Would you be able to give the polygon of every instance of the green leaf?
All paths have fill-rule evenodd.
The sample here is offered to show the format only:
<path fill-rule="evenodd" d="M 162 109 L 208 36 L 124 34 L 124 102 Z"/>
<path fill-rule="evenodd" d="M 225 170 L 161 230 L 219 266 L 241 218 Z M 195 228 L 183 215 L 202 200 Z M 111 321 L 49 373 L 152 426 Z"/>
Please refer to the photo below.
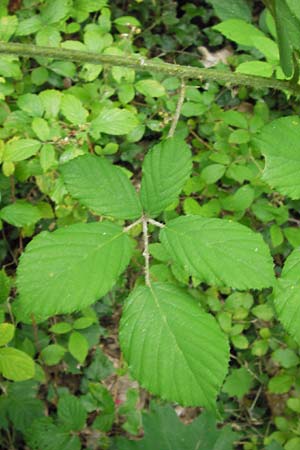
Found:
<path fill-rule="evenodd" d="M 38 95 L 34 94 L 25 94 L 20 96 L 19 97 L 17 103 L 20 109 L 26 112 L 31 116 L 36 117 L 41 117 L 44 111 L 43 105 Z"/>
<path fill-rule="evenodd" d="M 85 373 L 86 377 L 90 380 L 99 381 L 104 379 L 110 375 L 114 372 L 114 368 L 112 363 L 102 351 L 98 347 L 93 356 L 93 360 L 89 367 L 85 369 Z"/>
<path fill-rule="evenodd" d="M 54 23 L 56 23 L 62 20 L 67 18 L 71 10 L 72 6 L 72 0 L 52 0 L 49 2 L 47 2 L 41 10 L 41 17 L 44 23 L 48 25 Z"/>
<path fill-rule="evenodd" d="M 281 193 L 295 199 L 300 198 L 300 179 L 298 175 L 300 168 L 300 120 L 298 116 L 290 116 L 277 119 L 265 126 L 262 130 L 260 136 L 254 141 L 266 159 L 266 163 L 263 175 L 263 179 L 272 187 L 276 189 Z"/>
<path fill-rule="evenodd" d="M 293 55 L 294 51 L 300 49 L 300 22 L 299 17 L 296 16 L 294 8 L 289 5 L 290 1 L 282 0 L 277 0 L 274 3 L 275 20 L 280 56 L 280 61 L 284 74 L 288 77 L 292 76 L 295 68 L 294 66 Z M 299 9 L 297 9 L 298 13 Z"/>
<path fill-rule="evenodd" d="M 292 247 L 296 248 L 300 246 L 300 229 L 297 227 L 287 227 L 283 229 L 283 232 L 285 236 L 289 242 L 292 246 Z"/>
<path fill-rule="evenodd" d="M 300 345 L 300 330 L 299 326 L 300 316 L 299 298 L 300 280 L 300 249 L 296 248 L 289 256 L 285 262 L 282 273 L 275 290 L 275 297 L 274 302 L 276 311 L 279 319 L 285 328 L 294 338 Z"/>
<path fill-rule="evenodd" d="M 79 398 L 72 395 L 65 395 L 60 398 L 58 402 L 57 409 L 58 418 L 61 422 L 64 429 L 68 431 L 79 431 L 83 429 L 85 425 L 87 414 Z"/>
<path fill-rule="evenodd" d="M 217 16 L 222 20 L 228 20 L 226 19 L 237 18 L 242 19 L 250 23 L 252 18 L 251 10 L 247 1 L 248 0 L 208 0 L 209 3 L 211 3 Z"/>
<path fill-rule="evenodd" d="M 241 399 L 248 393 L 251 388 L 253 384 L 253 378 L 248 370 L 243 367 L 237 369 L 232 369 L 230 373 L 227 377 L 222 389 L 223 392 L 227 393 L 231 397 L 235 396 L 239 399 Z"/>
<path fill-rule="evenodd" d="M 167 400 L 184 405 L 199 405 L 211 408 L 215 408 L 215 398 L 226 374 L 229 354 L 228 343 L 226 338 L 219 328 L 214 318 L 202 310 L 195 300 L 183 291 L 173 285 L 165 283 L 153 283 L 151 287 L 141 286 L 134 290 L 126 301 L 120 328 L 120 340 L 121 348 L 128 363 L 132 374 L 142 385 L 152 393 L 158 395 Z"/>
<path fill-rule="evenodd" d="M 220 32 L 227 38 L 237 43 L 238 44 L 253 47 L 255 47 L 255 43 L 256 39 L 261 37 L 265 37 L 264 33 L 254 26 L 241 19 L 228 19 L 215 26 L 212 28 Z"/>
<path fill-rule="evenodd" d="M 49 345 L 42 349 L 41 356 L 45 364 L 50 366 L 58 364 L 62 359 L 65 353 L 66 353 L 66 349 L 60 345 L 56 344 L 53 344 Z"/>
<path fill-rule="evenodd" d="M 4 347 L 0 349 L 0 371 L 4 377 L 10 380 L 15 381 L 21 381 L 29 379 L 33 377 L 35 373 L 35 369 L 34 362 L 26 353 L 17 349 L 10 347 Z"/>
<path fill-rule="evenodd" d="M 110 392 L 109 392 L 107 388 L 99 383 L 89 383 L 89 391 L 97 403 L 97 409 L 100 410 L 100 415 L 96 417 L 95 421 L 93 423 L 93 429 L 94 429 L 106 432 L 110 431 L 113 425 L 115 417 L 115 403 Z"/>
<path fill-rule="evenodd" d="M 213 184 L 220 179 L 224 175 L 226 168 L 224 165 L 220 164 L 211 164 L 203 169 L 201 173 L 201 179 L 203 179 L 204 180 L 206 184 Z M 241 131 L 243 130 L 238 130 Z"/>
<path fill-rule="evenodd" d="M 0 346 L 6 345 L 8 343 L 13 339 L 15 331 L 15 326 L 9 323 L 3 323 L 1 324 L 0 325 Z"/>
<path fill-rule="evenodd" d="M 145 80 L 141 80 L 135 83 L 135 87 L 139 93 L 143 94 L 144 96 L 155 97 L 160 97 L 165 95 L 166 93 L 164 86 L 159 83 L 158 81 L 151 79 L 147 79 Z"/>
<path fill-rule="evenodd" d="M 50 331 L 56 334 L 64 334 L 70 332 L 72 329 L 72 327 L 70 323 L 64 322 L 59 322 L 50 327 Z"/>
<path fill-rule="evenodd" d="M 139 441 L 130 441 L 123 438 L 117 438 L 118 450 L 164 450 L 168 449 L 177 450 L 232 450 L 234 441 L 238 438 L 237 434 L 231 431 L 230 427 L 218 428 L 213 414 L 209 412 L 205 411 L 189 425 L 185 425 L 180 421 L 175 412 L 170 406 L 156 406 L 151 412 L 143 414 L 143 421 L 145 432 L 144 438 Z"/>
<path fill-rule="evenodd" d="M 0 210 L 0 218 L 8 223 L 17 227 L 21 227 L 29 225 L 34 224 L 40 220 L 42 216 L 41 215 L 39 208 L 23 200 L 19 200 L 12 204 L 7 206 Z"/>
<path fill-rule="evenodd" d="M 295 352 L 292 349 L 288 348 L 282 349 L 284 348 L 279 348 L 274 351 L 272 355 L 272 359 L 281 365 L 282 367 L 287 368 L 296 367 L 299 363 L 299 358 Z"/>
<path fill-rule="evenodd" d="M 98 117 L 91 122 L 91 132 L 94 136 L 94 134 L 104 133 L 114 135 L 122 135 L 130 133 L 139 123 L 137 117 L 133 113 L 129 111 L 124 109 L 114 108 L 104 108 L 100 113 Z"/>
<path fill-rule="evenodd" d="M 100 215 L 110 216 L 122 219 L 134 219 L 140 217 L 142 214 L 140 203 L 136 192 L 127 176 L 119 167 L 112 164 L 106 159 L 90 155 L 83 155 L 68 162 L 61 166 L 60 170 L 67 188 L 71 195 L 78 200 L 85 206 Z"/>
<path fill-rule="evenodd" d="M 17 301 L 26 311 L 45 318 L 52 315 L 66 313 L 81 310 L 106 294 L 112 287 L 118 277 L 126 267 L 132 254 L 133 242 L 123 231 L 119 226 L 108 222 L 71 225 L 67 228 L 62 228 L 52 233 L 43 232 L 34 238 L 29 244 L 21 257 L 18 270 L 17 283 L 21 298 Z"/>
<path fill-rule="evenodd" d="M 282 374 L 277 375 L 270 379 L 268 386 L 269 391 L 276 394 L 283 394 L 289 391 L 291 388 L 294 382 L 294 377 L 290 375 L 284 373 Z"/>
<path fill-rule="evenodd" d="M 182 139 L 176 138 L 170 138 L 152 148 L 145 157 L 142 168 L 143 172 L 140 195 L 143 206 L 147 214 L 154 217 L 164 210 L 168 206 L 176 200 L 190 174 L 192 168 L 191 153 L 187 144 Z"/>
<path fill-rule="evenodd" d="M 210 284 L 221 286 L 225 285 L 239 289 L 258 288 L 268 287 L 274 285 L 273 263 L 267 246 L 260 235 L 237 223 L 221 219 L 209 219 L 197 216 L 185 216 L 170 221 L 160 233 L 160 239 L 174 261 L 178 262 L 188 273 Z"/>
<path fill-rule="evenodd" d="M 11 284 L 10 279 L 6 274 L 3 268 L 0 272 L 0 303 L 2 303 L 6 301 L 9 295 L 11 287 Z"/>
<path fill-rule="evenodd" d="M 8 16 L 2 16 L 0 19 L 0 39 L 1 41 L 8 42 L 10 38 L 15 32 L 17 28 L 18 23 L 18 19 L 15 15 L 12 15 Z"/>
<path fill-rule="evenodd" d="M 9 418 L 12 422 L 15 429 L 24 433 L 25 434 L 34 420 L 44 415 L 44 403 L 35 397 L 37 396 L 38 384 L 32 380 L 30 381 L 26 381 L 15 383 L 9 383 L 7 402 L 7 410 Z"/>
<path fill-rule="evenodd" d="M 53 424 L 51 417 L 45 417 L 34 421 L 32 425 L 28 430 L 26 434 L 26 440 L 31 450 L 81 450 L 81 443 L 79 438 L 77 435 L 73 435 L 66 431 L 61 427 Z"/>
<path fill-rule="evenodd" d="M 62 94 L 61 92 L 53 89 L 48 89 L 50 90 L 45 90 L 40 93 L 39 96 L 40 97 L 44 107 L 46 117 L 56 117 L 58 114 L 60 109 Z"/>
<path fill-rule="evenodd" d="M 88 115 L 88 111 L 83 107 L 81 101 L 76 97 L 70 94 L 64 94 L 61 101 L 61 109 L 62 113 L 66 118 L 70 122 L 75 125 L 80 125 L 85 123 Z"/>
<path fill-rule="evenodd" d="M 16 162 L 24 160 L 29 158 L 37 153 L 41 145 L 39 141 L 32 139 L 15 139 L 11 140 L 5 144 L 3 159 L 5 161 L 11 161 Z"/>
<path fill-rule="evenodd" d="M 248 61 L 242 63 L 237 66 L 236 71 L 237 73 L 241 73 L 246 74 L 257 76 L 269 78 L 272 76 L 274 69 L 273 65 L 267 62 L 261 61 Z"/>
<path fill-rule="evenodd" d="M 74 331 L 70 336 L 68 344 L 68 349 L 72 356 L 82 364 L 83 364 L 85 360 L 88 353 L 88 342 L 85 336 L 84 336 L 80 333 L 76 331 Z"/>
<path fill-rule="evenodd" d="M 38 117 L 35 117 L 32 122 L 32 129 L 36 135 L 41 141 L 45 141 L 49 139 L 50 135 L 50 129 L 46 120 L 42 118 Z"/>

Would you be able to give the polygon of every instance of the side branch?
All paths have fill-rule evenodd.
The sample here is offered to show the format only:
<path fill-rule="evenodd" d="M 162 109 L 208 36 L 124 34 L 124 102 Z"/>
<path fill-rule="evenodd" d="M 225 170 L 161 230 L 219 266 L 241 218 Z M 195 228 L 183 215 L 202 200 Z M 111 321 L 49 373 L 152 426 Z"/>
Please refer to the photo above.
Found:
<path fill-rule="evenodd" d="M 91 52 L 59 48 L 45 47 L 28 44 L 0 42 L 0 54 L 4 54 L 31 57 L 35 58 L 42 57 L 53 58 L 63 60 L 67 60 L 80 63 L 103 64 L 114 66 L 130 67 L 136 70 L 164 74 L 181 78 L 204 80 L 210 80 L 235 86 L 238 85 L 244 85 L 256 88 L 270 88 L 298 93 L 300 92 L 300 87 L 292 85 L 290 81 L 286 80 L 280 80 L 236 73 L 230 71 L 202 68 L 166 63 L 141 57 L 140 55 L 128 56 L 104 55 Z"/>

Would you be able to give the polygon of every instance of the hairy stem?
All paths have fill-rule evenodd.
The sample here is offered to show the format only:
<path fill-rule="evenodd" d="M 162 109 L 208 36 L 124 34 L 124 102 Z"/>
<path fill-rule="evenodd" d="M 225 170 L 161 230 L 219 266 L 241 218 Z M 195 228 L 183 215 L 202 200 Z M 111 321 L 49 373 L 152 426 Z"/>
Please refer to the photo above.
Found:
<path fill-rule="evenodd" d="M 149 244 L 148 227 L 148 223 L 147 219 L 144 215 L 142 219 L 143 231 L 143 235 L 144 249 L 143 254 L 145 262 L 144 273 L 145 271 L 145 284 L 150 287 L 150 263 Z"/>
<path fill-rule="evenodd" d="M 293 93 L 300 93 L 300 86 L 294 86 L 287 80 L 280 80 L 236 73 L 230 71 L 202 68 L 166 63 L 141 57 L 140 55 L 128 56 L 104 55 L 91 52 L 59 48 L 45 47 L 28 44 L 0 42 L 0 54 L 4 54 L 31 57 L 35 58 L 44 57 L 66 60 L 82 63 L 103 64 L 114 66 L 130 67 L 136 70 L 164 74 L 183 78 L 205 80 L 210 80 L 231 85 L 244 85 L 256 88 L 270 88 L 289 91 Z"/>
<path fill-rule="evenodd" d="M 165 226 L 164 224 L 153 219 L 149 218 L 148 220 L 148 224 L 149 223 L 155 226 L 160 228 L 164 228 Z"/>
<path fill-rule="evenodd" d="M 184 101 L 185 93 L 185 82 L 183 78 L 181 81 L 181 86 L 177 104 L 176 108 L 168 135 L 169 138 L 174 136 L 174 135 L 176 128 L 180 115 L 182 107 Z"/>

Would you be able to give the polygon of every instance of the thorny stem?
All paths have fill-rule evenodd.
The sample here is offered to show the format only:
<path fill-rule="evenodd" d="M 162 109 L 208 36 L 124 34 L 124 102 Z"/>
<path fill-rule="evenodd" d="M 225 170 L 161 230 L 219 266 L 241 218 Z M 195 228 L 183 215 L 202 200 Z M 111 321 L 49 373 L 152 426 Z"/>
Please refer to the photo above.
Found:
<path fill-rule="evenodd" d="M 235 73 L 225 70 L 203 68 L 167 63 L 155 60 L 144 58 L 139 55 L 128 56 L 108 55 L 99 54 L 94 52 L 80 51 L 68 49 L 38 46 L 29 44 L 13 43 L 0 42 L 0 53 L 5 54 L 37 58 L 40 57 L 52 58 L 82 63 L 101 64 L 112 66 L 130 67 L 136 70 L 164 74 L 170 76 L 175 76 L 180 78 L 204 80 L 210 80 L 222 83 L 226 83 L 232 86 L 242 85 L 253 87 L 257 89 L 266 88 L 271 88 L 284 91 L 289 91 L 295 94 L 300 92 L 300 86 L 295 86 L 288 80 L 278 80 L 274 78 L 265 78 L 257 76 Z"/>
<path fill-rule="evenodd" d="M 149 260 L 150 262 L 149 246 L 148 225 L 148 221 L 146 216 L 142 216 L 143 235 L 144 249 L 143 254 L 145 262 L 144 273 L 145 271 L 145 283 L 148 287 L 149 286 L 151 285 L 150 280 L 150 267 Z"/>
<path fill-rule="evenodd" d="M 173 137 L 173 136 L 175 132 L 176 128 L 180 115 L 182 107 L 184 101 L 185 93 L 185 82 L 183 78 L 181 81 L 181 86 L 178 100 L 174 116 L 173 117 L 173 118 L 170 129 L 168 133 L 168 138 Z"/>

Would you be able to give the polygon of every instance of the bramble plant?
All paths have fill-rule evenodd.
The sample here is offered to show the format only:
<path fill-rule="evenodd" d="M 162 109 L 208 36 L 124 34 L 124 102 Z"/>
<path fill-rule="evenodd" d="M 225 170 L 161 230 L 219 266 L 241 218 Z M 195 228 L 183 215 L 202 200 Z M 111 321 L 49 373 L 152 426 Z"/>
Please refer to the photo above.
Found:
<path fill-rule="evenodd" d="M 0 252 L 2 260 L 13 258 L 0 273 L 1 322 L 0 327 L 0 386 L 5 395 L 0 401 L 0 427 L 8 431 L 10 421 L 31 449 L 140 448 L 216 449 L 242 445 L 245 450 L 256 450 L 262 442 L 270 450 L 296 450 L 299 446 L 299 414 L 300 276 L 300 232 L 288 220 L 299 226 L 300 175 L 300 122 L 298 105 L 284 106 L 286 99 L 299 96 L 300 6 L 293 0 L 265 0 L 258 25 L 252 22 L 251 8 L 246 0 L 223 2 L 210 0 L 210 10 L 188 3 L 180 20 L 170 5 L 134 5 L 145 21 L 155 13 L 155 26 L 164 26 L 170 34 L 162 43 L 163 50 L 194 46 L 191 35 L 196 17 L 207 23 L 214 15 L 222 20 L 205 31 L 213 46 L 222 43 L 222 35 L 238 47 L 228 58 L 235 71 L 223 65 L 218 69 L 185 64 L 184 51 L 179 65 L 147 57 L 147 46 L 157 48 L 157 37 L 134 16 L 125 16 L 122 7 L 103 1 L 63 0 L 38 2 L 26 0 L 24 8 L 0 5 L 0 118 L 1 204 L 0 215 L 3 237 Z M 139 443 L 120 438 L 111 443 L 108 436 L 116 419 L 127 433 L 137 434 L 143 418 L 137 410 L 138 393 L 128 388 L 126 400 L 120 407 L 102 381 L 116 370 L 98 347 L 100 337 L 107 336 L 99 321 L 123 304 L 118 335 L 124 361 L 118 365 L 119 377 L 128 371 L 141 387 L 164 401 L 207 409 L 188 427 L 180 423 L 169 406 L 153 405 L 150 413 L 145 415 L 145 438 Z M 216 429 L 216 417 L 231 418 L 232 403 L 217 404 L 218 395 L 238 398 L 239 405 L 256 382 L 266 386 L 269 406 L 278 431 L 236 443 L 241 436 L 228 428 Z M 55 406 L 56 415 L 44 415 L 37 383 L 47 385 L 47 401 Z M 62 386 L 56 366 L 82 380 L 73 390 Z M 282 410 L 272 410 L 272 398 L 292 393 L 285 403 L 292 425 L 286 423 Z M 266 363 L 270 381 L 249 357 L 265 358 L 269 351 L 271 363 Z M 262 386 L 248 408 L 251 421 Z M 88 428 L 92 419 L 96 442 L 88 442 Z M 267 100 L 268 89 L 282 91 L 276 100 Z M 152 429 L 164 426 L 168 432 L 158 439 Z M 276 317 L 287 334 L 276 324 L 273 338 L 271 329 Z M 13 253 L 5 232 L 19 249 Z M 178 28 L 174 43 L 171 36 L 178 23 L 184 24 Z M 230 356 L 236 359 L 238 365 L 229 367 Z M 11 275 L 10 264 L 16 268 L 16 279 Z M 9 431 L 7 442 L 14 445 Z M 28 11 L 34 5 L 35 15 Z"/>

